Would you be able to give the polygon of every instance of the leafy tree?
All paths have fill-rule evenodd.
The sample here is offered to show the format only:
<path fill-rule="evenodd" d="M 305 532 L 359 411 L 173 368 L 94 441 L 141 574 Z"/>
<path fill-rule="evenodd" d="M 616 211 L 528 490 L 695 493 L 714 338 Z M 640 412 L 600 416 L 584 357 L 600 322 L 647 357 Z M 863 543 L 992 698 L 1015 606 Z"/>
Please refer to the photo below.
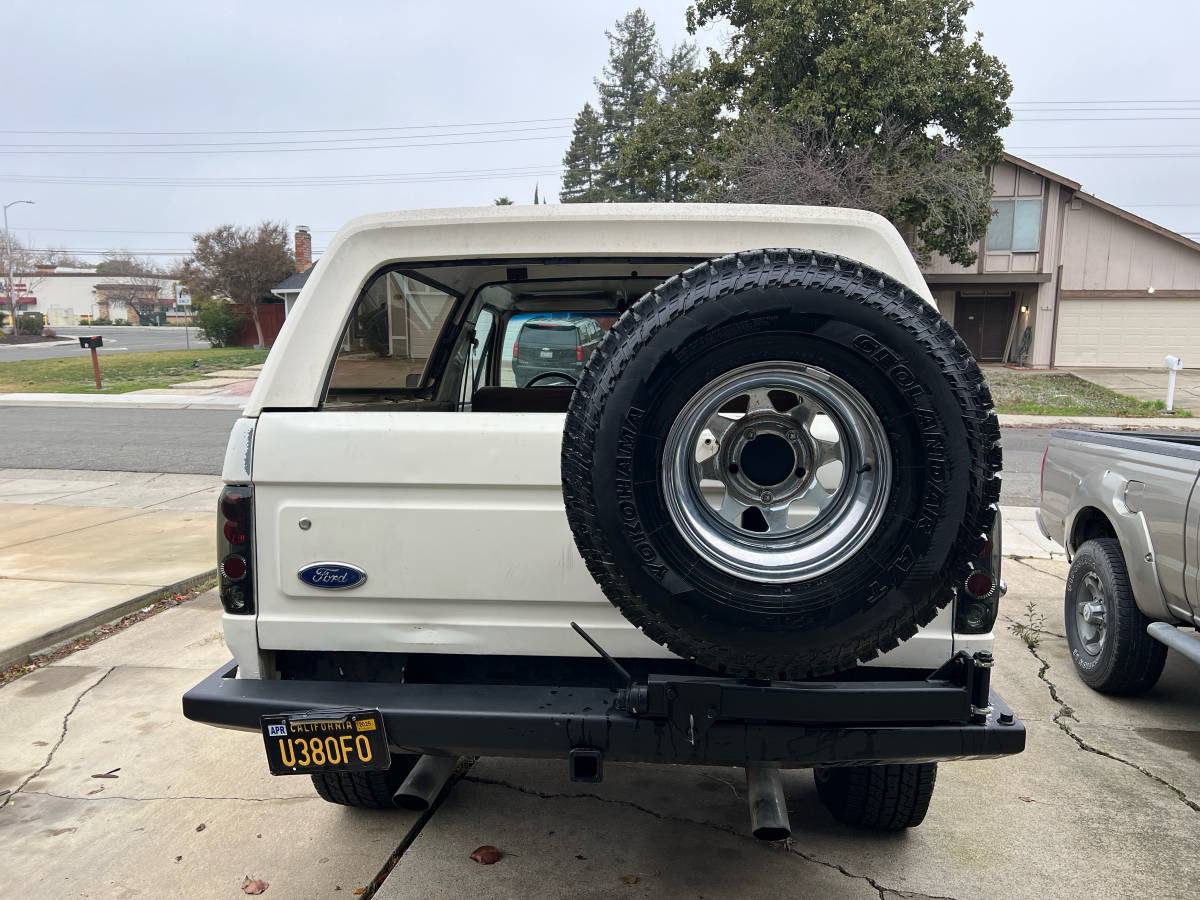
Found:
<path fill-rule="evenodd" d="M 272 299 L 268 289 L 295 271 L 295 263 L 290 248 L 287 227 L 281 223 L 265 221 L 255 227 L 242 227 L 226 224 L 206 233 L 194 235 L 194 253 L 185 263 L 184 281 L 210 296 L 231 301 L 247 308 L 254 323 L 260 348 L 265 345 L 258 309 L 264 300 Z"/>
<path fill-rule="evenodd" d="M 205 339 L 215 348 L 226 347 L 234 340 L 244 318 L 235 306 L 227 301 L 209 299 L 198 302 L 194 322 Z"/>
<path fill-rule="evenodd" d="M 493 201 L 495 206 L 501 206 L 514 205 L 514 201 L 512 201 L 509 197 L 505 196 L 500 196 Z"/>
<path fill-rule="evenodd" d="M 725 53 L 711 53 L 702 77 L 728 113 L 714 142 L 693 152 L 721 156 L 727 198 L 740 200 L 748 162 L 761 166 L 765 157 L 786 157 L 800 146 L 809 159 L 822 158 L 833 170 L 852 157 L 868 165 L 892 186 L 914 176 L 920 188 L 896 193 L 882 212 L 899 225 L 909 226 L 925 249 L 941 252 L 966 265 L 975 259 L 971 248 L 990 219 L 990 191 L 984 167 L 997 159 L 1003 146 L 998 132 L 1012 120 L 1006 103 L 1012 85 L 1003 63 L 983 50 L 979 35 L 968 37 L 964 20 L 972 0 L 699 0 L 687 11 L 690 31 L 722 19 L 732 30 Z M 762 150 L 764 126 L 780 146 L 749 161 L 743 149 L 756 141 Z M 810 202 L 803 185 L 793 185 L 774 202 Z M 750 194 L 768 199 L 759 188 Z"/>
<path fill-rule="evenodd" d="M 604 125 L 589 101 L 576 116 L 571 143 L 564 157 L 564 171 L 560 193 L 560 202 L 598 202 L 604 198 L 601 176 L 605 150 Z"/>

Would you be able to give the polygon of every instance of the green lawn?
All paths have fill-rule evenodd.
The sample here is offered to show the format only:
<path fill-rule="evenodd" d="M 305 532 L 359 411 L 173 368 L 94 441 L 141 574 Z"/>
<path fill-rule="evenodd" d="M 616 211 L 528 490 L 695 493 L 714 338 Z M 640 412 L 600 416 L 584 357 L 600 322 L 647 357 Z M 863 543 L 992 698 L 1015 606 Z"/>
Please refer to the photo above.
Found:
<path fill-rule="evenodd" d="M 1163 401 L 1143 401 L 1123 395 L 1070 374 L 1021 374 L 1007 372 L 1001 369 L 989 369 L 986 373 L 998 413 L 1037 415 L 1128 417 L 1150 417 L 1166 415 Z M 1191 415 L 1185 411 L 1177 411 L 1174 416 L 1185 417 Z"/>
<path fill-rule="evenodd" d="M 198 379 L 213 371 L 230 369 L 262 363 L 269 351 L 249 348 L 223 348 L 173 351 L 106 353 L 102 348 L 99 352 L 105 394 L 124 393 L 137 390 L 168 387 L 172 384 Z M 19 392 L 96 393 L 89 354 L 82 351 L 78 356 L 67 358 L 0 362 L 0 393 Z"/>

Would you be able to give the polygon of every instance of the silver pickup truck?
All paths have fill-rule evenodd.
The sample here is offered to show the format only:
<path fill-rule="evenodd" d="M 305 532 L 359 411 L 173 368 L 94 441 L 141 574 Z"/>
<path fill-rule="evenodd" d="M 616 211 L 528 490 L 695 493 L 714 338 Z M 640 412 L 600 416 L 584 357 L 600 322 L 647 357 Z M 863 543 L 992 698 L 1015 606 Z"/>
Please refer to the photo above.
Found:
<path fill-rule="evenodd" d="M 1072 658 L 1082 681 L 1100 692 L 1131 695 L 1152 689 L 1162 671 L 1168 646 L 1200 664 L 1200 643 L 1194 635 L 1200 616 L 1200 436 L 1060 430 L 1053 433 L 1042 462 L 1041 506 L 1036 517 L 1043 534 L 1065 547 L 1071 564 L 1065 592 L 1065 630 Z"/>

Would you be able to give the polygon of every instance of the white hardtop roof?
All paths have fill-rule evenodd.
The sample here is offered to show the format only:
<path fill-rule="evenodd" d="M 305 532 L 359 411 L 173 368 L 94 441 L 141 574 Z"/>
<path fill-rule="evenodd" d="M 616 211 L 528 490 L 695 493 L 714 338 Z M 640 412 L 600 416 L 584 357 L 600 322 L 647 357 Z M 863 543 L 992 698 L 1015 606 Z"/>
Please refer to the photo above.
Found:
<path fill-rule="evenodd" d="M 709 259 L 735 252 L 769 248 L 790 248 L 842 255 L 883 272 L 932 303 L 932 297 L 912 255 L 894 226 L 881 216 L 867 211 L 829 207 L 723 204 L 560 204 L 416 210 L 368 215 L 352 220 L 333 238 L 305 284 L 249 400 L 245 414 L 255 416 L 263 408 L 312 408 L 318 405 L 326 373 L 352 305 L 371 276 L 385 266 L 455 261 L 609 258 Z"/>

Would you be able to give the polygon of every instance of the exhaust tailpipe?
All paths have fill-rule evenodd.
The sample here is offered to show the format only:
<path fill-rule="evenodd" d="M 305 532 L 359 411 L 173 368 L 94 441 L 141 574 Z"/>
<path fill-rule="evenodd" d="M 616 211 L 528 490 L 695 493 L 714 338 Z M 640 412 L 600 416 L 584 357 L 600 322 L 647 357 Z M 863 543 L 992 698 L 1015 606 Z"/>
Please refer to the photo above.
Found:
<path fill-rule="evenodd" d="M 457 766 L 458 758 L 453 756 L 422 755 L 394 795 L 394 802 L 401 808 L 416 811 L 428 810 Z"/>
<path fill-rule="evenodd" d="M 790 822 L 779 769 L 765 766 L 746 766 L 745 771 L 752 831 L 754 837 L 763 841 L 780 841 L 791 837 Z"/>

